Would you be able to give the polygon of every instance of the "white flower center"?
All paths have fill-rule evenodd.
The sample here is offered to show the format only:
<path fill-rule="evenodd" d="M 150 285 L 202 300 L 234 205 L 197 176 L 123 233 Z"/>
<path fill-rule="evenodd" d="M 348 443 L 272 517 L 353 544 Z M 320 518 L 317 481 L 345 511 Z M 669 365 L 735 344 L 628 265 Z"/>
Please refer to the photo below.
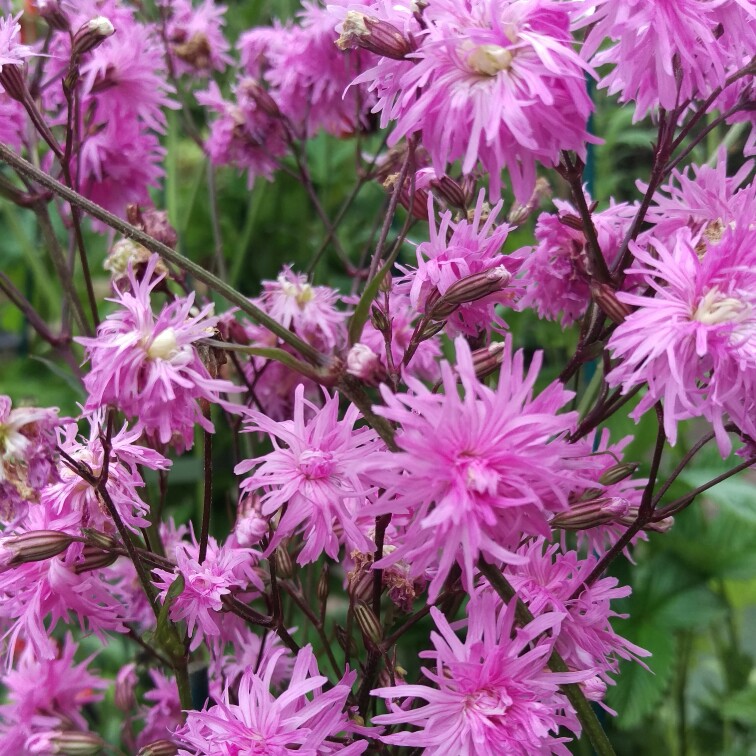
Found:
<path fill-rule="evenodd" d="M 154 359 L 168 360 L 176 354 L 178 347 L 175 329 L 169 327 L 160 332 L 152 341 L 147 350 L 147 354 L 149 358 Z"/>
<path fill-rule="evenodd" d="M 490 76 L 494 76 L 500 72 L 510 68 L 514 56 L 511 51 L 498 45 L 490 44 L 485 44 L 475 47 L 469 54 L 467 60 L 468 64 L 479 74 Z"/>
<path fill-rule="evenodd" d="M 495 470 L 491 469 L 485 461 L 478 458 L 461 455 L 457 462 L 459 471 L 463 478 L 466 488 L 470 491 L 482 494 L 485 493 L 493 494 L 496 492 L 499 480 L 499 475 Z"/>
<path fill-rule="evenodd" d="M 727 296 L 714 287 L 703 296 L 691 317 L 695 320 L 705 325 L 717 325 L 725 323 L 739 323 L 746 319 L 749 313 L 749 306 L 739 299 Z"/>
<path fill-rule="evenodd" d="M 293 298 L 301 309 L 314 298 L 314 292 L 312 286 L 306 283 L 301 284 L 297 283 L 293 283 L 284 279 L 282 276 L 278 278 L 283 293 L 287 296 Z"/>

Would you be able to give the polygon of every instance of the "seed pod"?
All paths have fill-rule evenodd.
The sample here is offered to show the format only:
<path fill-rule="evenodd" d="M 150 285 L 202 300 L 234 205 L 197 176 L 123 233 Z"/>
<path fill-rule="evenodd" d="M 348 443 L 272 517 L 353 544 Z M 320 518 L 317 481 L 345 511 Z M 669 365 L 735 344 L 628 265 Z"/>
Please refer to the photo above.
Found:
<path fill-rule="evenodd" d="M 364 601 L 357 601 L 354 606 L 354 613 L 363 636 L 369 646 L 378 647 L 383 639 L 383 632 L 380 621 L 370 607 Z"/>

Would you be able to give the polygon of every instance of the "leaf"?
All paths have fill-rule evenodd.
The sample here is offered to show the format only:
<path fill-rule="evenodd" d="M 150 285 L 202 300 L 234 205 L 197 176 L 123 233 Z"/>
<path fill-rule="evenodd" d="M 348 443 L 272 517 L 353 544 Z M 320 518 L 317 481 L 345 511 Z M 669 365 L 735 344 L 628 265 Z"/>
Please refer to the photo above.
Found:
<path fill-rule="evenodd" d="M 741 473 L 722 482 L 702 494 L 747 522 L 756 525 L 756 486 Z M 693 489 L 705 484 L 724 472 L 721 468 L 698 468 L 686 469 L 679 477 Z"/>
<path fill-rule="evenodd" d="M 756 726 L 756 687 L 750 687 L 743 690 L 736 692 L 724 701 L 721 706 L 721 713 L 724 719 L 732 721 L 736 721 L 751 726 Z"/>
<path fill-rule="evenodd" d="M 349 329 L 349 344 L 352 345 L 358 342 L 362 334 L 364 326 L 368 319 L 370 311 L 370 307 L 377 294 L 382 281 L 393 265 L 399 252 L 400 247 L 398 244 L 393 254 L 386 261 L 372 280 L 367 285 L 350 320 Z"/>

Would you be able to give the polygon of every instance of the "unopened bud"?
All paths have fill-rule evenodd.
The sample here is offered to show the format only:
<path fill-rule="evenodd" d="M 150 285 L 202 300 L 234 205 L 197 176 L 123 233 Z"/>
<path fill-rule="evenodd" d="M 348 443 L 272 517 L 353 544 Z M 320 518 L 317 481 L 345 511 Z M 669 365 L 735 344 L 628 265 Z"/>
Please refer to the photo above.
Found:
<path fill-rule="evenodd" d="M 379 356 L 375 353 L 366 345 L 358 342 L 352 346 L 347 356 L 347 372 L 357 377 L 370 384 L 375 384 L 379 382 L 383 373 L 385 372 Z"/>
<path fill-rule="evenodd" d="M 446 322 L 445 320 L 439 320 L 435 322 L 428 322 L 422 329 L 418 335 L 418 341 L 421 342 L 432 338 L 444 329 Z"/>
<path fill-rule="evenodd" d="M 495 342 L 486 347 L 473 351 L 472 356 L 473 365 L 477 379 L 483 379 L 499 368 L 502 363 L 505 349 L 505 344 L 502 342 Z"/>
<path fill-rule="evenodd" d="M 592 701 L 599 702 L 603 700 L 606 694 L 607 686 L 601 678 L 597 676 L 594 676 L 580 683 L 580 687 L 588 701 Z"/>
<path fill-rule="evenodd" d="M 136 705 L 135 691 L 137 683 L 137 679 L 134 663 L 130 663 L 122 668 L 116 676 L 114 700 L 116 707 L 128 714 Z"/>
<path fill-rule="evenodd" d="M 118 558 L 118 554 L 111 551 L 105 551 L 95 546 L 85 545 L 82 552 L 80 561 L 77 561 L 74 566 L 74 572 L 78 574 L 107 567 L 113 564 Z"/>
<path fill-rule="evenodd" d="M 165 739 L 155 741 L 144 746 L 137 752 L 137 756 L 175 756 L 178 752 L 178 747 L 171 741 Z"/>
<path fill-rule="evenodd" d="M 92 19 L 83 24 L 75 34 L 73 39 L 71 57 L 74 60 L 80 56 L 95 49 L 104 41 L 115 33 L 115 29 L 110 20 L 103 16 L 99 16 Z"/>
<path fill-rule="evenodd" d="M 627 305 L 619 301 L 613 288 L 607 284 L 594 281 L 591 284 L 591 292 L 594 300 L 605 314 L 614 322 L 618 324 L 622 323 L 631 312 Z"/>
<path fill-rule="evenodd" d="M 100 737 L 93 733 L 76 731 L 49 731 L 35 734 L 26 741 L 26 750 L 32 754 L 43 754 L 47 755 L 56 754 L 63 756 L 96 756 L 101 753 L 105 743 Z"/>
<path fill-rule="evenodd" d="M 342 50 L 361 48 L 384 57 L 400 60 L 415 49 L 411 40 L 404 36 L 398 28 L 386 21 L 354 11 L 349 11 L 342 25 L 341 35 L 336 42 L 337 47 Z"/>
<path fill-rule="evenodd" d="M 635 473 L 639 466 L 637 463 L 619 463 L 609 468 L 603 473 L 599 479 L 599 483 L 605 486 L 616 484 L 629 477 Z"/>
<path fill-rule="evenodd" d="M 670 516 L 658 521 L 649 523 L 643 527 L 644 530 L 663 534 L 668 532 L 674 525 L 674 517 Z"/>
<path fill-rule="evenodd" d="M 276 569 L 278 576 L 283 579 L 290 579 L 293 577 L 294 571 L 293 565 L 289 551 L 282 545 L 275 549 L 274 556 Z"/>
<path fill-rule="evenodd" d="M 379 287 L 379 291 L 383 293 L 390 293 L 392 289 L 393 281 L 392 277 L 390 273 L 386 273 L 381 280 Z"/>
<path fill-rule="evenodd" d="M 388 332 L 390 325 L 384 312 L 377 306 L 373 305 L 371 309 L 371 323 L 376 330 L 382 333 Z"/>
<path fill-rule="evenodd" d="M 621 520 L 628 513 L 630 506 L 628 501 L 620 497 L 607 497 L 585 501 L 580 501 L 570 506 L 569 510 L 558 513 L 551 521 L 551 527 L 575 531 L 588 529 L 614 521 Z"/>
<path fill-rule="evenodd" d="M 370 607 L 364 601 L 357 601 L 354 606 L 354 613 L 363 636 L 370 646 L 378 647 L 383 639 L 383 632 L 380 621 Z"/>
<path fill-rule="evenodd" d="M 40 16 L 45 19 L 49 26 L 55 30 L 67 32 L 70 28 L 69 20 L 67 16 L 61 8 L 58 0 L 37 0 L 37 10 Z"/>
<path fill-rule="evenodd" d="M 509 284 L 512 276 L 504 266 L 500 265 L 488 270 L 470 275 L 453 283 L 434 306 L 430 314 L 433 319 L 438 319 L 446 317 L 452 313 L 457 306 L 479 300 L 503 289 Z"/>
<path fill-rule="evenodd" d="M 281 112 L 277 103 L 265 88 L 256 79 L 245 79 L 242 84 L 244 91 L 266 115 L 276 119 L 281 117 Z"/>
<path fill-rule="evenodd" d="M 112 549 L 118 546 L 118 541 L 113 536 L 93 529 L 83 528 L 83 533 L 90 545 L 98 546 L 104 549 Z"/>
<path fill-rule="evenodd" d="M 536 180 L 535 188 L 531 196 L 525 204 L 515 203 L 511 208 L 507 220 L 509 224 L 516 226 L 520 225 L 539 207 L 541 200 L 551 195 L 551 188 L 547 180 L 541 177 Z"/>
<path fill-rule="evenodd" d="M 25 79 L 26 73 L 26 66 L 23 64 L 15 64 L 11 63 L 0 66 L 0 84 L 3 88 L 9 97 L 19 102 L 26 102 L 30 97 Z"/>
<path fill-rule="evenodd" d="M 262 507 L 259 494 L 253 493 L 243 493 L 238 501 L 236 522 L 233 531 L 240 546 L 245 547 L 251 547 L 259 543 L 269 530 L 269 518 L 262 514 Z"/>
<path fill-rule="evenodd" d="M 459 184 L 447 175 L 444 175 L 440 178 L 430 180 L 430 185 L 435 193 L 450 205 L 462 209 L 466 209 L 466 199 L 464 190 Z"/>
<path fill-rule="evenodd" d="M 355 656 L 357 653 L 357 648 L 353 639 L 348 636 L 345 629 L 336 623 L 334 630 L 337 641 L 342 649 L 351 656 Z"/>
<path fill-rule="evenodd" d="M 72 535 L 58 531 L 40 530 L 0 539 L 0 565 L 11 567 L 26 563 L 41 561 L 57 556 L 67 549 L 76 539 Z"/>
<path fill-rule="evenodd" d="M 327 563 L 324 564 L 320 574 L 316 589 L 317 597 L 321 604 L 325 604 L 328 598 L 329 592 L 329 572 Z"/>

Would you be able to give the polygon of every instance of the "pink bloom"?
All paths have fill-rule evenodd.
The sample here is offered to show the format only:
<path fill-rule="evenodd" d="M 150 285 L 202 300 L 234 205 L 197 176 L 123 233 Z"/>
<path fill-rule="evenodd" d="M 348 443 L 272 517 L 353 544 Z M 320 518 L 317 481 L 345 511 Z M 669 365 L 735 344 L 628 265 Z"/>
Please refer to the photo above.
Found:
<path fill-rule="evenodd" d="M 350 83 L 363 68 L 368 55 L 361 51 L 342 52 L 336 46 L 337 34 L 334 30 L 335 21 L 331 13 L 318 2 L 303 2 L 303 9 L 298 16 L 299 24 L 276 28 L 265 39 L 263 77 L 270 87 L 270 93 L 282 112 L 302 135 L 314 135 L 320 128 L 335 136 L 349 135 L 365 124 L 373 99 L 363 87 L 349 87 Z"/>
<path fill-rule="evenodd" d="M 425 705 L 407 710 L 390 704 L 390 713 L 372 718 L 375 724 L 411 724 L 420 729 L 380 737 L 386 743 L 422 749 L 429 756 L 476 756 L 480 754 L 502 756 L 569 753 L 558 733 L 560 726 L 579 734 L 579 724 L 567 701 L 557 688 L 561 684 L 586 680 L 591 672 L 551 673 L 546 666 L 564 613 L 546 612 L 525 627 L 514 629 L 514 602 L 502 609 L 498 599 L 486 591 L 473 597 L 468 605 L 467 633 L 464 643 L 459 639 L 443 614 L 433 606 L 431 614 L 438 630 L 430 635 L 435 650 L 421 652 L 419 657 L 432 660 L 422 671 L 430 684 L 411 684 L 374 689 L 371 694 L 385 699 L 418 698 L 428 701 Z"/>
<path fill-rule="evenodd" d="M 507 224 L 495 225 L 503 202 L 490 209 L 485 204 L 481 191 L 472 219 L 453 222 L 451 210 L 442 214 L 440 224 L 436 227 L 432 200 L 429 201 L 430 240 L 417 246 L 417 270 L 407 269 L 405 278 L 397 284 L 400 292 L 409 289 L 411 302 L 418 312 L 432 311 L 432 302 L 440 295 L 445 295 L 451 286 L 472 276 L 489 273 L 500 277 L 501 286 L 499 290 L 480 296 L 471 294 L 469 300 L 453 312 L 446 322 L 451 336 L 461 333 L 472 337 L 490 330 L 492 321 L 500 324 L 494 309 L 496 304 L 512 304 L 519 292 L 510 282 L 521 263 L 516 257 L 502 254 L 502 248 L 507 238 L 510 228 Z"/>
<path fill-rule="evenodd" d="M 369 743 L 365 740 L 347 744 L 332 737 L 354 730 L 343 710 L 356 674 L 349 673 L 326 692 L 322 689 L 328 678 L 319 674 L 311 645 L 306 645 L 298 654 L 287 690 L 277 698 L 269 691 L 281 650 L 273 653 L 257 674 L 252 668 L 248 668 L 241 679 L 234 704 L 227 687 L 220 702 L 200 712 L 189 711 L 185 725 L 177 730 L 176 737 L 185 748 L 179 751 L 180 756 L 233 756 L 240 753 L 281 754 L 298 753 L 316 756 L 335 753 L 352 756 L 363 753 Z"/>
<path fill-rule="evenodd" d="M 149 704 L 143 707 L 145 725 L 138 738 L 138 745 L 142 747 L 154 741 L 162 739 L 171 740 L 173 731 L 181 725 L 182 721 L 181 707 L 176 682 L 173 677 L 168 677 L 157 669 L 149 669 L 149 675 L 153 686 L 144 694 L 144 698 Z"/>
<path fill-rule="evenodd" d="M 286 134 L 279 116 L 266 110 L 265 94 L 259 82 L 250 78 L 242 78 L 233 89 L 235 100 L 231 102 L 224 100 L 216 83 L 211 81 L 208 90 L 196 93 L 199 104 L 220 115 L 211 124 L 209 137 L 205 146 L 209 156 L 215 165 L 234 165 L 239 171 L 248 170 L 248 183 L 250 187 L 258 175 L 271 180 L 280 160 L 289 150 Z"/>
<path fill-rule="evenodd" d="M 0 519 L 8 522 L 23 516 L 30 502 L 38 502 L 41 489 L 58 478 L 55 464 L 56 448 L 55 430 L 59 423 L 56 409 L 18 407 L 12 410 L 9 396 L 0 395 Z"/>
<path fill-rule="evenodd" d="M 88 723 L 82 712 L 84 706 L 103 699 L 102 691 L 107 687 L 107 682 L 89 671 L 88 666 L 93 657 L 76 664 L 74 658 L 78 648 L 71 636 L 67 635 L 63 646 L 50 658 L 41 659 L 36 657 L 30 647 L 23 651 L 16 668 L 8 672 L 2 679 L 2 683 L 7 692 L 7 702 L 0 707 L 0 738 L 2 742 L 2 753 L 9 754 L 27 754 L 25 746 L 27 740 L 36 733 L 41 733 L 55 728 L 88 730 Z"/>
<path fill-rule="evenodd" d="M 263 290 L 258 301 L 260 306 L 272 317 L 286 328 L 291 330 L 314 347 L 329 352 L 344 343 L 346 334 L 346 319 L 349 313 L 337 309 L 336 305 L 340 298 L 337 290 L 326 286 L 312 286 L 305 275 L 294 273 L 289 266 L 285 266 L 275 281 L 263 281 Z"/>
<path fill-rule="evenodd" d="M 151 308 L 151 293 L 163 279 L 163 275 L 153 276 L 159 257 L 153 255 L 140 281 L 132 269 L 128 273 L 129 289 L 117 290 L 114 302 L 121 308 L 101 322 L 95 337 L 77 339 L 86 347 L 91 369 L 84 380 L 89 396 L 86 407 L 115 406 L 129 416 L 137 416 L 145 430 L 163 444 L 172 443 L 181 448 L 192 448 L 195 424 L 212 433 L 213 425 L 200 409 L 199 400 L 220 403 L 219 393 L 241 391 L 230 382 L 211 377 L 194 345 L 198 341 L 212 336 L 218 318 L 211 315 L 213 305 L 207 305 L 193 315 L 194 295 L 176 299 L 164 307 L 156 319 Z"/>
<path fill-rule="evenodd" d="M 522 273 L 528 290 L 520 303 L 521 307 L 532 307 L 537 310 L 540 317 L 556 321 L 561 314 L 561 323 L 566 327 L 582 317 L 591 299 L 590 282 L 595 273 L 583 231 L 573 226 L 575 222 L 580 222 L 578 213 L 570 203 L 560 200 L 554 200 L 559 214 L 542 213 L 538 218 L 535 233 L 538 244 L 524 262 Z M 610 202 L 609 208 L 592 215 L 602 253 L 609 267 L 613 264 L 636 209 L 627 204 Z"/>
<path fill-rule="evenodd" d="M 289 650 L 282 647 L 280 637 L 270 630 L 264 635 L 258 634 L 246 626 L 237 630 L 233 636 L 233 652 L 220 658 L 222 673 L 229 685 L 235 685 L 248 669 L 256 673 L 265 668 L 274 657 L 272 674 L 270 680 L 271 685 L 282 691 L 291 678 L 295 662 L 295 658 Z"/>
<path fill-rule="evenodd" d="M 599 87 L 608 87 L 610 94 L 620 93 L 620 102 L 635 101 L 635 121 L 640 120 L 650 109 L 661 107 L 668 110 L 691 99 L 703 99 L 715 88 L 724 83 L 728 64 L 742 54 L 751 55 L 756 45 L 756 11 L 742 0 L 592 0 L 584 5 L 586 14 L 582 25 L 592 25 L 583 48 L 583 55 L 596 66 L 614 64 L 612 70 L 599 82 Z M 607 37 L 616 44 L 596 52 Z"/>
<path fill-rule="evenodd" d="M 154 582 L 159 591 L 161 600 L 165 600 L 170 587 L 179 576 L 184 580 L 184 589 L 171 605 L 170 618 L 174 621 L 186 620 L 189 634 L 192 638 L 190 650 L 195 650 L 207 638 L 220 636 L 220 630 L 216 620 L 223 607 L 222 598 L 236 589 L 246 590 L 250 585 L 263 591 L 263 585 L 253 568 L 257 560 L 257 553 L 250 549 L 222 547 L 210 536 L 205 561 L 200 564 L 198 560 L 199 547 L 195 539 L 191 544 L 183 542 L 175 548 L 176 567 L 172 572 L 156 568 L 152 572 L 159 577 Z"/>
<path fill-rule="evenodd" d="M 19 43 L 21 28 L 19 22 L 22 14 L 20 13 L 15 16 L 0 17 L 0 75 L 2 75 L 3 67 L 15 67 L 23 69 L 26 59 L 35 55 L 31 47 Z M 0 78 L 0 84 L 2 84 L 2 78 Z"/>
<path fill-rule="evenodd" d="M 167 27 L 167 36 L 174 69 L 177 74 L 206 75 L 212 70 L 222 71 L 233 62 L 228 53 L 229 45 L 223 33 L 224 19 L 227 8 L 222 5 L 218 5 L 212 0 L 204 0 L 196 7 L 192 6 L 191 0 L 169 0 L 165 3 L 170 7 L 171 14 Z"/>
<path fill-rule="evenodd" d="M 155 470 L 167 470 L 172 463 L 159 453 L 136 443 L 143 436 L 140 426 L 130 429 L 125 425 L 111 437 L 108 465 L 108 478 L 106 488 L 124 524 L 134 532 L 149 525 L 147 505 L 142 501 L 137 489 L 143 488 L 145 484 L 139 470 L 140 466 Z M 59 464 L 59 480 L 46 487 L 41 496 L 42 503 L 71 527 L 92 528 L 111 533 L 116 533 L 115 525 L 91 485 L 65 464 Z M 76 461 L 84 465 L 97 477 L 101 472 L 105 461 L 101 436 L 105 426 L 104 411 L 97 411 L 83 418 L 89 423 L 89 435 L 81 439 L 77 422 L 68 422 L 59 432 L 59 447 Z"/>
<path fill-rule="evenodd" d="M 571 448 L 564 439 L 576 420 L 575 413 L 558 414 L 573 395 L 556 381 L 534 398 L 533 391 L 542 360 L 538 352 L 525 374 L 523 352 L 513 353 L 509 339 L 503 353 L 498 389 L 491 389 L 477 381 L 468 344 L 460 336 L 456 342 L 457 357 L 456 374 L 446 361 L 441 365 L 444 393 L 433 393 L 420 382 L 406 378 L 412 393 L 394 395 L 384 386 L 381 391 L 386 406 L 377 406 L 375 412 L 400 425 L 396 441 L 401 450 L 395 463 L 374 475 L 387 491 L 370 511 L 374 514 L 391 513 L 411 517 L 404 540 L 376 565 L 382 568 L 404 558 L 412 567 L 413 575 L 419 576 L 432 566 L 437 570 L 430 587 L 430 600 L 434 601 L 455 562 L 462 567 L 464 585 L 472 590 L 475 562 L 482 556 L 489 561 L 521 562 L 525 558 L 514 553 L 524 533 L 550 535 L 548 520 L 553 513 L 567 508 L 570 490 L 587 485 L 578 470 L 583 462 L 571 461 Z M 464 397 L 459 396 L 457 380 L 462 382 Z"/>
<path fill-rule="evenodd" d="M 369 467 L 383 464 L 386 453 L 375 432 L 367 427 L 353 428 L 361 414 L 353 405 L 348 408 L 343 419 L 339 420 L 339 398 L 327 396 L 322 410 L 304 398 L 304 389 L 301 384 L 296 391 L 293 421 L 275 422 L 260 412 L 250 411 L 248 430 L 265 432 L 270 436 L 275 450 L 265 456 L 244 461 L 234 468 L 237 475 L 255 471 L 240 484 L 243 491 L 264 490 L 261 500 L 263 515 L 270 516 L 286 507 L 279 520 L 268 551 L 274 549 L 282 540 L 302 531 L 304 546 L 297 559 L 299 565 L 315 561 L 323 552 L 337 559 L 340 539 L 334 531 L 335 522 L 343 529 L 343 539 L 351 546 L 367 551 L 371 543 L 356 524 L 356 519 L 362 516 L 367 497 L 374 491 L 366 481 L 365 472 Z"/>
<path fill-rule="evenodd" d="M 67 624 L 75 617 L 83 631 L 94 633 L 102 641 L 106 631 L 125 632 L 126 610 L 115 596 L 116 591 L 107 580 L 103 570 L 95 570 L 78 573 L 76 569 L 81 557 L 82 544 L 74 543 L 59 555 L 48 559 L 11 566 L 5 565 L 0 570 L 0 625 L 10 661 L 17 649 L 16 644 L 20 640 L 31 649 L 37 659 L 54 659 L 56 654 L 54 633 L 60 622 Z M 15 533 L 49 530 L 79 534 L 78 529 L 68 527 L 65 521 L 52 515 L 44 503 L 31 508 L 24 529 Z"/>
<path fill-rule="evenodd" d="M 753 162 L 748 160 L 734 176 L 728 178 L 726 152 L 722 148 L 716 165 L 689 165 L 682 171 L 672 171 L 670 182 L 657 191 L 646 219 L 655 225 L 647 235 L 671 245 L 678 229 L 688 227 L 695 237 L 702 232 L 705 240 L 716 240 L 722 233 L 725 226 L 739 225 L 747 228 L 756 221 L 756 185 L 753 181 L 745 186 L 743 185 L 753 172 Z M 639 188 L 645 192 L 648 186 L 639 183 Z"/>
<path fill-rule="evenodd" d="M 502 169 L 508 168 L 516 198 L 523 203 L 530 197 L 535 181 L 536 161 L 555 166 L 561 150 L 573 150 L 584 155 L 586 141 L 593 140 L 585 130 L 592 105 L 586 91 L 585 75 L 588 67 L 573 50 L 569 16 L 559 3 L 542 0 L 529 0 L 514 3 L 503 0 L 478 0 L 464 5 L 454 0 L 437 0 L 422 13 L 427 29 L 421 37 L 418 50 L 406 56 L 416 64 L 407 68 L 403 61 L 384 72 L 379 67 L 360 76 L 356 82 L 372 82 L 382 95 L 375 109 L 382 111 L 382 125 L 397 121 L 389 142 L 394 145 L 403 136 L 420 133 L 422 145 L 430 152 L 437 175 L 443 174 L 448 164 L 461 159 L 463 173 L 471 174 L 479 162 L 490 175 L 491 196 L 499 197 Z M 388 73 L 388 81 L 380 81 Z"/>
<path fill-rule="evenodd" d="M 0 93 L 0 141 L 17 150 L 20 149 L 24 136 L 26 124 L 26 113 L 22 105 L 9 97 L 4 93 Z"/>
<path fill-rule="evenodd" d="M 619 293 L 620 300 L 637 308 L 616 330 L 609 341 L 609 347 L 619 362 L 608 376 L 609 385 L 621 385 L 624 393 L 644 383 L 649 387 L 631 416 L 637 419 L 660 399 L 664 401 L 665 432 L 671 444 L 676 442 L 678 421 L 702 415 L 713 424 L 720 451 L 725 457 L 731 446 L 724 427 L 726 414 L 747 435 L 755 438 L 756 354 L 756 288 L 756 229 L 726 227 L 718 239 L 695 238 L 686 227 L 679 231 L 670 245 L 651 239 L 649 250 L 633 244 L 636 266 L 628 272 L 643 277 L 644 284 L 653 289 L 653 296 Z"/>
<path fill-rule="evenodd" d="M 546 546 L 542 539 L 538 539 L 519 551 L 528 558 L 526 563 L 507 567 L 507 577 L 519 597 L 536 617 L 545 612 L 560 612 L 563 616 L 556 640 L 555 649 L 571 669 L 589 669 L 600 670 L 602 679 L 611 683 L 607 673 L 618 671 L 618 659 L 635 660 L 650 654 L 614 632 L 610 618 L 622 617 L 611 610 L 611 600 L 627 597 L 632 592 L 629 586 L 620 587 L 615 577 L 603 577 L 590 586 L 580 588 L 584 581 L 596 564 L 597 558 L 593 556 L 580 560 L 575 550 L 560 554 L 558 545 Z M 571 598 L 574 592 L 579 594 L 575 599 Z"/>

